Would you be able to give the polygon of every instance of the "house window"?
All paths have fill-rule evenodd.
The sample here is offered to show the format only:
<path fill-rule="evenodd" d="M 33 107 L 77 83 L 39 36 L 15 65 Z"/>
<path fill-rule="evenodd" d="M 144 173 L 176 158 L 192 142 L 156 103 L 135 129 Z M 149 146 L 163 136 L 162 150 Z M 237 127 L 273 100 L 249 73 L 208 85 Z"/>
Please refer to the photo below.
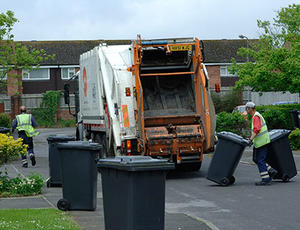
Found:
<path fill-rule="evenodd" d="M 50 78 L 50 69 L 48 68 L 42 68 L 38 69 L 34 69 L 29 72 L 25 69 L 26 70 L 22 70 L 22 79 L 25 80 L 49 80 Z"/>
<path fill-rule="evenodd" d="M 70 79 L 71 78 L 72 78 L 75 73 L 75 68 L 62 68 L 61 71 L 61 79 L 66 80 Z"/>
<path fill-rule="evenodd" d="M 237 77 L 237 75 L 233 74 L 232 74 L 228 71 L 228 67 L 230 66 L 220 66 L 220 76 L 223 77 Z"/>

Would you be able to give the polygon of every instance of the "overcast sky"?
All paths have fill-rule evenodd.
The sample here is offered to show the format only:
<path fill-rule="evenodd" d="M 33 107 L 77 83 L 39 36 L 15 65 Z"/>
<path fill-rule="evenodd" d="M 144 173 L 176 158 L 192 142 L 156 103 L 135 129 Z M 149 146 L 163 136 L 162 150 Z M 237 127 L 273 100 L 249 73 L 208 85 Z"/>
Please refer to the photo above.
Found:
<path fill-rule="evenodd" d="M 257 27 L 257 19 L 266 20 L 272 20 L 275 16 L 277 11 L 281 8 L 293 3 L 300 4 L 300 0 L 183 0 L 90 0 L 0 0 L 1 6 L 1 13 L 12 10 L 19 21 L 14 27 L 15 40 L 83 40 L 106 39 L 135 39 L 137 34 L 141 34 L 143 39 L 160 38 L 183 37 L 197 37 L 200 39 L 236 39 L 241 33 L 249 38 L 258 38 L 260 32 Z"/>

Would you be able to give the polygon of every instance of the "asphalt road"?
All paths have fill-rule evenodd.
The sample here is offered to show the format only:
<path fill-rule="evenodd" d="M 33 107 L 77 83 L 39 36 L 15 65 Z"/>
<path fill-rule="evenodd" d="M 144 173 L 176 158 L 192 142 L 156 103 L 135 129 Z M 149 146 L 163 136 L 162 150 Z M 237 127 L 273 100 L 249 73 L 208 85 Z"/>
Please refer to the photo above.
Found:
<path fill-rule="evenodd" d="M 183 213 L 194 218 L 204 221 L 213 229 L 228 230 L 251 230 L 255 229 L 264 230 L 300 230 L 300 152 L 294 152 L 294 156 L 298 171 L 298 175 L 286 183 L 279 181 L 274 182 L 269 186 L 255 186 L 254 182 L 260 180 L 257 167 L 252 163 L 251 150 L 247 148 L 234 174 L 236 181 L 234 185 L 227 187 L 221 187 L 206 179 L 206 175 L 211 158 L 211 155 L 205 155 L 202 167 L 199 172 L 173 172 L 168 175 L 166 185 L 166 213 Z M 48 151 L 46 138 L 51 134 L 56 134 L 61 133 L 75 135 L 75 129 L 42 129 L 41 134 L 35 140 L 35 150 L 38 157 L 48 157 Z"/>

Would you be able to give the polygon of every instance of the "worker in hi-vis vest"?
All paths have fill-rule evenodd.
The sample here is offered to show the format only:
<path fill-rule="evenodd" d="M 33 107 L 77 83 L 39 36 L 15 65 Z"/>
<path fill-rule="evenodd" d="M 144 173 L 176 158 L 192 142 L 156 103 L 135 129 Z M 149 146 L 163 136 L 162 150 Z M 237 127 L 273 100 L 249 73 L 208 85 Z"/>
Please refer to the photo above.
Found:
<path fill-rule="evenodd" d="M 19 137 L 23 139 L 23 143 L 28 145 L 27 151 L 31 161 L 33 167 L 36 165 L 36 161 L 33 149 L 33 141 L 32 137 L 36 136 L 40 133 L 33 128 L 37 127 L 37 124 L 32 115 L 26 113 L 26 107 L 21 105 L 20 110 L 21 114 L 16 116 L 16 117 L 13 122 L 12 127 L 12 131 L 13 133 L 15 129 L 17 129 Z M 28 155 L 21 155 L 22 159 L 22 166 L 26 168 L 28 167 L 27 156 Z"/>
<path fill-rule="evenodd" d="M 260 113 L 256 111 L 255 104 L 252 102 L 246 102 L 246 109 L 247 113 L 251 115 L 251 128 L 252 134 L 250 138 L 250 145 L 253 144 L 253 161 L 257 164 L 261 178 L 261 181 L 255 183 L 255 185 L 270 185 L 273 179 L 278 172 L 266 163 L 267 151 L 268 150 L 267 146 L 270 142 L 270 138 L 265 120 Z"/>

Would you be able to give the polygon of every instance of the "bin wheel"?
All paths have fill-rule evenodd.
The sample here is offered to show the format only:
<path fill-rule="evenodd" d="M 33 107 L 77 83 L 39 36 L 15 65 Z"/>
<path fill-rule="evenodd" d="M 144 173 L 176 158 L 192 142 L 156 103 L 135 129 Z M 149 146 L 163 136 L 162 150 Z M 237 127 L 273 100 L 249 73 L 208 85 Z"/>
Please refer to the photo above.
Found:
<path fill-rule="evenodd" d="M 289 182 L 290 179 L 288 175 L 283 175 L 282 179 L 284 183 L 285 182 Z"/>
<path fill-rule="evenodd" d="M 68 211 L 70 208 L 70 203 L 65 199 L 60 199 L 57 203 L 57 205 L 58 209 L 64 211 Z"/>
<path fill-rule="evenodd" d="M 46 182 L 46 185 L 48 189 L 51 185 L 49 178 Z"/>
<path fill-rule="evenodd" d="M 231 176 L 229 180 L 229 185 L 231 185 L 235 183 L 235 177 L 233 176 Z"/>
<path fill-rule="evenodd" d="M 222 178 L 220 182 L 222 186 L 228 186 L 230 184 L 230 180 L 228 178 L 224 177 L 225 178 Z"/>

